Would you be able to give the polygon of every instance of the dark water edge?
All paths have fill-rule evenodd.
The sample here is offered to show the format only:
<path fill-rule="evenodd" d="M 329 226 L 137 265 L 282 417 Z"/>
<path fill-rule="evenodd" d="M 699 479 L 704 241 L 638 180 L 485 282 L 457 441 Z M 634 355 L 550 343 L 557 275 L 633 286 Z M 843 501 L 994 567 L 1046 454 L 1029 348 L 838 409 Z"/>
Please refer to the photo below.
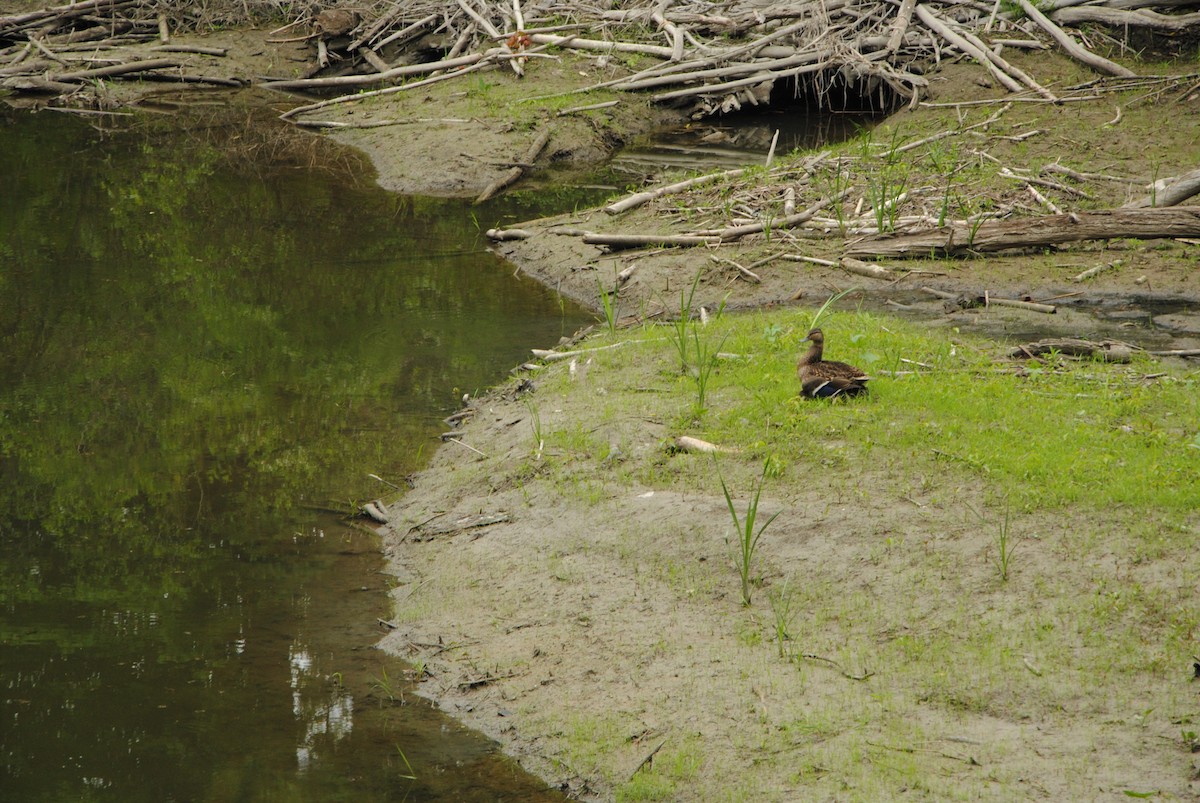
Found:
<path fill-rule="evenodd" d="M 406 691 L 403 665 L 373 648 L 388 607 L 386 575 L 376 536 L 347 526 L 341 514 L 386 491 L 368 473 L 396 482 L 423 464 L 461 394 L 492 385 L 533 346 L 551 345 L 589 317 L 487 253 L 476 228 L 479 215 L 529 214 L 495 205 L 474 214 L 460 202 L 394 196 L 372 187 L 353 157 L 216 94 L 183 117 L 83 120 L 63 115 L 0 112 L 0 340 L 0 798 L 7 800 L 561 800 L 498 753 L 496 744 L 466 730 Z"/>

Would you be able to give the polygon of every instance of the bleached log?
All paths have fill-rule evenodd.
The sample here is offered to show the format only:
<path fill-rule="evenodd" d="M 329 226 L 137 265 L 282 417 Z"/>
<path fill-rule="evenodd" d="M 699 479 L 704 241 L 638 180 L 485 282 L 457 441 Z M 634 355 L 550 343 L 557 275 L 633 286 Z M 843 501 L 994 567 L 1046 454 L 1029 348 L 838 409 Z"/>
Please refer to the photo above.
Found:
<path fill-rule="evenodd" d="M 1153 193 L 1125 204 L 1125 208 L 1164 207 L 1174 206 L 1200 193 L 1200 169 L 1196 169 L 1180 176 L 1164 181 L 1161 187 L 1156 185 Z"/>
<path fill-rule="evenodd" d="M 533 232 L 522 229 L 506 229 L 490 228 L 484 233 L 487 238 L 498 241 L 505 241 L 522 240 L 530 238 L 534 236 Z"/>
<path fill-rule="evenodd" d="M 172 59 L 150 59 L 85 70 L 48 74 L 46 78 L 53 82 L 66 82 L 90 80 L 94 78 L 109 77 L 151 70 L 171 68 L 177 68 L 181 66 L 180 62 Z"/>
<path fill-rule="evenodd" d="M 1027 0 L 1016 0 L 1027 16 L 1053 38 L 1069 56 L 1080 62 L 1101 72 L 1122 77 L 1135 77 L 1135 73 L 1122 66 L 1108 60 L 1085 49 Z"/>
<path fill-rule="evenodd" d="M 895 277 L 893 273 L 885 267 L 875 264 L 866 262 L 849 257 L 845 257 L 840 261 L 840 265 L 845 271 L 866 277 L 884 279 L 891 279 Z"/>
<path fill-rule="evenodd" d="M 712 454 L 713 453 L 737 453 L 737 449 L 722 446 L 689 436 L 680 436 L 675 439 L 674 445 L 677 450 L 682 452 Z"/>
<path fill-rule="evenodd" d="M 993 297 L 989 296 L 986 300 L 987 306 L 1006 306 L 1046 314 L 1056 314 L 1057 308 L 1052 305 L 1038 303 L 1015 299 L 1010 299 L 999 297 Z"/>
<path fill-rule="evenodd" d="M 531 353 L 536 357 L 546 362 L 553 362 L 585 356 L 593 352 L 607 350 L 621 347 L 627 344 L 628 341 L 623 341 L 618 343 L 581 350 L 560 351 L 537 349 L 531 349 Z"/>
<path fill-rule="evenodd" d="M 673 55 L 673 48 L 635 43 L 615 42 L 587 39 L 576 37 L 566 37 L 549 34 L 530 34 L 530 40 L 538 44 L 555 45 L 572 49 L 635 53 L 639 53 L 658 57 L 668 61 Z"/>
<path fill-rule="evenodd" d="M 588 233 L 583 236 L 583 242 L 587 244 L 605 246 L 612 250 L 616 250 L 628 248 L 641 248 L 649 246 L 681 246 L 716 245 L 721 243 L 721 238 L 713 236 L 682 235 L 662 234 L 618 234 Z"/>
<path fill-rule="evenodd" d="M 1085 6 L 1061 9 L 1050 15 L 1055 22 L 1075 26 L 1085 23 L 1097 23 L 1119 29 L 1137 28 L 1168 33 L 1182 33 L 1200 27 L 1200 13 L 1169 15 L 1159 13 L 1150 9 L 1124 10 L 1099 6 Z"/>
<path fill-rule="evenodd" d="M 1200 207 L 1176 207 L 1148 209 L 1116 209 L 1000 221 L 985 221 L 974 226 L 965 222 L 959 222 L 926 232 L 869 238 L 850 245 L 846 250 L 848 256 L 920 257 L 930 255 L 953 255 L 974 252 L 992 252 L 1017 248 L 1038 248 L 1070 242 L 1117 238 L 1151 239 L 1200 236 Z"/>
<path fill-rule="evenodd" d="M 977 47 L 951 27 L 949 23 L 941 18 L 925 5 L 918 5 L 914 11 L 924 24 L 986 68 L 1011 92 L 1022 92 L 1024 87 L 1014 77 L 997 65 L 993 59 L 989 58 L 990 51 Z"/>

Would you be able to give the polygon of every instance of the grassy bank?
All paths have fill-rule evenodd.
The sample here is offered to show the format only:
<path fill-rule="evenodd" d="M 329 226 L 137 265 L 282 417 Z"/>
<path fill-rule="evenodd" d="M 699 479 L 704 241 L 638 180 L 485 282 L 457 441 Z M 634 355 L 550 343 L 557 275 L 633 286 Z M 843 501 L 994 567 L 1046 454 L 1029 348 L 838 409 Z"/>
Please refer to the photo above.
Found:
<path fill-rule="evenodd" d="M 436 495 L 411 497 L 408 518 L 420 524 L 437 499 L 510 512 L 512 521 L 487 530 L 398 547 L 400 560 L 424 580 L 418 592 L 402 589 L 399 614 L 408 633 L 430 630 L 465 643 L 434 656 L 433 696 L 472 708 L 466 719 L 489 730 L 490 704 L 512 708 L 525 745 L 536 743 L 544 774 L 585 778 L 598 798 L 744 800 L 812 798 L 885 799 L 904 792 L 937 799 L 1007 798 L 1042 794 L 1075 799 L 1187 790 L 1196 730 L 1191 666 L 1200 620 L 1194 589 L 1200 445 L 1195 371 L 1142 359 L 1124 366 L 1050 356 L 1043 362 L 1011 362 L 1001 345 L 902 321 L 845 311 L 826 316 L 827 358 L 850 361 L 875 375 L 869 398 L 835 404 L 798 400 L 793 363 L 813 311 L 785 309 L 607 333 L 585 342 L 584 353 L 537 373 L 534 393 L 489 398 L 462 438 L 487 456 L 443 449 Z M 722 492 L 725 482 L 742 529 L 761 482 L 761 539 L 746 553 Z M 729 450 L 714 457 L 670 448 L 677 435 L 699 437 Z M 454 684 L 474 671 L 492 678 L 480 695 Z M 751 604 L 744 607 L 739 570 L 748 554 Z M 636 766 L 662 740 L 654 760 Z"/>

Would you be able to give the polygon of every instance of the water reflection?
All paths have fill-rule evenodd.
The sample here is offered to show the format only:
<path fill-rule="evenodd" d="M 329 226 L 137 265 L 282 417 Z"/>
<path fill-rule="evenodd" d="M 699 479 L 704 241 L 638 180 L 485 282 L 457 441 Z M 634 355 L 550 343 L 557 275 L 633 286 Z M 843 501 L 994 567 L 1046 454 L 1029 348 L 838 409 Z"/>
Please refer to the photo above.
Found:
<path fill-rule="evenodd" d="M 384 490 L 367 473 L 398 482 L 419 464 L 462 392 L 491 384 L 533 345 L 552 343 L 583 317 L 481 250 L 461 204 L 390 196 L 311 167 L 284 148 L 271 158 L 237 161 L 211 137 L 170 138 L 156 131 L 97 131 L 73 118 L 12 115 L 0 117 L 0 336 L 0 790 L 11 800 L 231 800 L 536 799 L 546 793 L 497 757 L 493 746 L 403 695 L 401 669 L 372 648 L 387 586 L 377 540 L 318 510 L 344 511 Z M 227 121 L 220 130 L 229 142 L 262 136 Z"/>

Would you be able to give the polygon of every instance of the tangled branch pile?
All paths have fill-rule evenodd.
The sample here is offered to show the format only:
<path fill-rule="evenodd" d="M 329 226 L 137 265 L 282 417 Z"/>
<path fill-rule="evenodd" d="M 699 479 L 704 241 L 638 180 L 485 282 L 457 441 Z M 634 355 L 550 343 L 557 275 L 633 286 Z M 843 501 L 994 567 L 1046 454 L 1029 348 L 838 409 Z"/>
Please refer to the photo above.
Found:
<path fill-rule="evenodd" d="M 746 0 L 716 3 L 699 0 L 645 0 L 593 5 L 546 0 L 397 0 L 366 7 L 340 2 L 296 16 L 267 41 L 309 41 L 314 46 L 314 65 L 303 79 L 261 81 L 266 86 L 289 90 L 387 88 L 396 90 L 483 69 L 505 69 L 521 75 L 532 60 L 550 57 L 549 49 L 581 50 L 602 57 L 650 57 L 656 63 L 604 84 L 619 90 L 652 91 L 655 101 L 686 106 L 695 116 L 733 111 L 745 105 L 770 102 L 772 92 L 806 92 L 825 102 L 837 91 L 884 108 L 918 98 L 926 84 L 923 74 L 943 58 L 964 54 L 980 63 L 1010 92 L 1035 92 L 1051 100 L 1055 96 L 1002 56 L 1004 48 L 1044 48 L 1047 37 L 1073 57 L 1106 74 L 1129 76 L 1131 71 L 1099 55 L 1059 26 L 1089 25 L 1094 40 L 1106 46 L 1139 30 L 1180 38 L 1200 35 L 1200 2 L 1173 0 L 1052 0 L 1048 3 L 890 0 L 816 0 L 767 6 Z M 163 57 L 154 51 L 181 52 L 168 42 L 173 31 L 279 14 L 284 10 L 266 3 L 236 5 L 159 3 L 148 0 L 86 0 L 76 4 L 0 17 L 0 84 L 13 90 L 71 97 L 92 81 L 126 77 L 223 83 L 189 62 Z"/>

